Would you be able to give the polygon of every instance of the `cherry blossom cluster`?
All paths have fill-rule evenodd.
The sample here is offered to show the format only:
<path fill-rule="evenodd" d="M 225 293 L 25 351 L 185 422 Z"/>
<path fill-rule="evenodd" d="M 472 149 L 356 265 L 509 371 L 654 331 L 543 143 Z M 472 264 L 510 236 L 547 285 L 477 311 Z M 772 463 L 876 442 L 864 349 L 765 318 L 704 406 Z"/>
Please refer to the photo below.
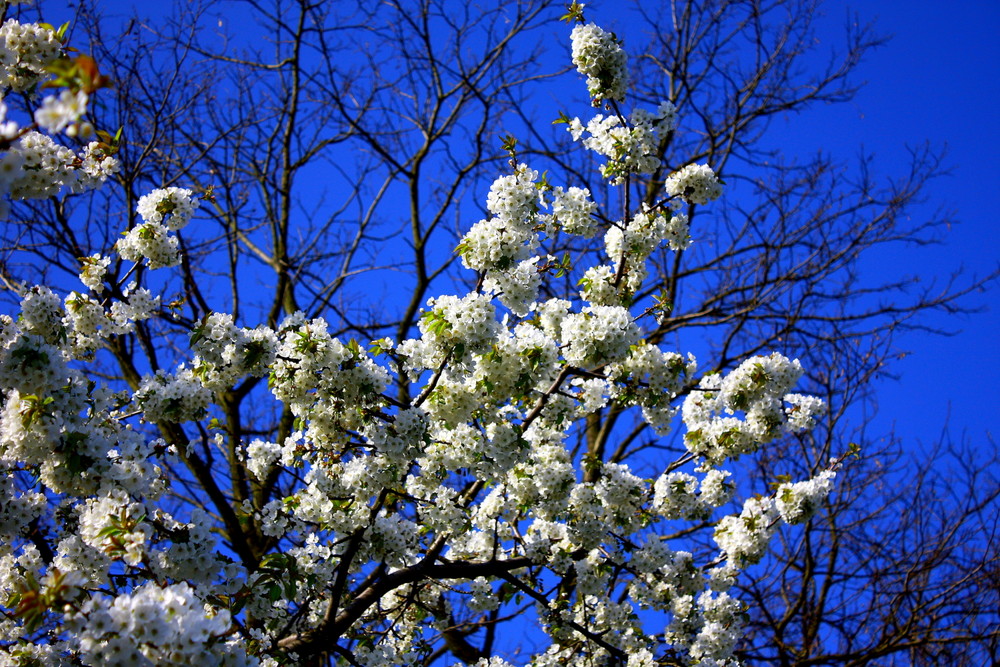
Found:
<path fill-rule="evenodd" d="M 690 451 L 714 463 L 755 451 L 760 446 L 790 431 L 800 431 L 803 424 L 810 426 L 825 407 L 820 399 L 804 401 L 800 395 L 788 393 L 803 373 L 800 363 L 775 352 L 767 357 L 759 356 L 747 360 L 727 376 L 707 375 L 683 402 L 683 418 L 688 430 L 684 442 Z"/>
<path fill-rule="evenodd" d="M 225 641 L 231 628 L 230 614 L 227 610 L 207 611 L 202 600 L 188 584 L 183 582 L 162 588 L 152 582 L 135 588 L 131 594 L 120 595 L 111 600 L 91 596 L 78 610 L 67 614 L 67 629 L 73 632 L 75 646 L 87 664 L 102 665 L 169 665 L 178 667 L 195 664 L 210 664 L 231 667 L 258 664 L 257 660 L 249 660 L 244 649 Z"/>
<path fill-rule="evenodd" d="M 178 231 L 187 225 L 200 203 L 199 199 L 193 197 L 194 192 L 185 188 L 170 187 L 156 190 L 141 197 L 138 202 L 136 208 L 137 212 L 147 224 L 152 223 L 163 223 L 166 228 L 171 231 Z"/>
<path fill-rule="evenodd" d="M 22 24 L 14 19 L 8 19 L 0 28 L 0 77 L 15 91 L 22 92 L 28 90 L 46 76 L 46 67 L 62 53 L 62 45 L 58 37 L 50 27 L 35 23 Z"/>
<path fill-rule="evenodd" d="M 712 169 L 707 165 L 690 164 L 668 177 L 665 184 L 666 190 L 671 196 L 678 197 L 691 204 L 705 204 L 720 197 L 723 190 L 722 185 Z"/>
<path fill-rule="evenodd" d="M 615 36 L 591 23 L 576 25 L 571 33 L 572 49 L 572 60 L 578 71 L 587 77 L 587 88 L 594 103 L 599 105 L 603 100 L 623 101 L 627 92 L 628 82 L 627 55 L 620 41 Z"/>
<path fill-rule="evenodd" d="M 89 98 L 85 92 L 79 91 L 64 90 L 59 96 L 49 96 L 44 99 L 42 105 L 35 111 L 34 118 L 37 126 L 52 134 L 58 134 L 77 122 L 86 111 Z"/>
<path fill-rule="evenodd" d="M 277 333 L 265 326 L 259 326 L 253 329 L 235 326 L 232 315 L 222 313 L 209 313 L 191 334 L 191 350 L 196 355 L 193 362 L 194 373 L 203 386 L 211 390 L 221 390 L 232 386 L 244 376 L 263 377 L 269 374 L 276 358 L 279 341 Z"/>
<path fill-rule="evenodd" d="M 58 143 L 50 135 L 62 133 L 74 138 L 87 139 L 94 134 L 94 127 L 85 120 L 89 99 L 87 92 L 78 88 L 68 88 L 43 98 L 33 113 L 33 123 L 23 127 L 16 121 L 8 118 L 8 107 L 0 96 L 0 198 L 6 194 L 13 199 L 35 199 L 51 197 L 64 190 L 79 193 L 99 186 L 118 170 L 120 165 L 111 146 L 93 140 L 79 152 Z M 22 23 L 10 18 L 0 28 L 0 90 L 29 91 L 51 76 L 46 69 L 63 55 L 64 49 L 60 36 L 46 23 Z M 0 199 L 0 218 L 6 217 L 9 204 Z"/>
<path fill-rule="evenodd" d="M 16 138 L 0 157 L 0 195 L 7 194 L 14 199 L 38 199 L 53 196 L 65 189 L 77 193 L 98 187 L 120 169 L 119 161 L 111 155 L 107 147 L 99 142 L 91 142 L 78 154 L 72 150 L 55 142 L 50 136 L 33 131 L 19 132 L 15 126 L 13 133 Z M 5 109 L 0 101 L 0 117 Z M 8 129 L 13 122 L 7 121 Z"/>
<path fill-rule="evenodd" d="M 61 295 L 46 286 L 23 287 L 18 317 L 0 316 L 0 598 L 0 664 L 293 665 L 315 636 L 331 635 L 350 663 L 374 667 L 417 663 L 464 615 L 502 614 L 516 594 L 529 597 L 549 643 L 530 658 L 533 666 L 611 664 L 652 667 L 669 655 L 672 664 L 733 667 L 747 607 L 730 592 L 741 571 L 762 559 L 779 524 L 806 522 L 832 490 L 833 467 L 803 481 L 782 480 L 772 495 L 751 497 L 737 513 L 719 517 L 737 493 L 734 475 L 722 466 L 777 439 L 815 426 L 825 407 L 820 399 L 792 391 L 804 372 L 798 362 L 777 353 L 750 358 L 730 372 L 699 376 L 695 357 L 662 348 L 648 302 L 634 303 L 652 253 L 663 247 L 679 253 L 693 241 L 682 203 L 703 204 L 719 196 L 722 187 L 709 167 L 690 165 L 666 180 L 667 201 L 611 215 L 580 186 L 551 186 L 531 168 L 512 159 L 512 172 L 495 179 L 485 199 L 489 217 L 474 224 L 455 250 L 480 279 L 470 294 L 432 296 L 409 337 L 361 342 L 339 336 L 326 318 L 297 311 L 268 325 L 248 326 L 224 311 L 199 314 L 173 365 L 131 370 L 129 387 L 98 371 L 103 353 L 164 314 L 142 271 L 116 285 L 108 268 L 124 259 L 154 268 L 177 266 L 181 259 L 177 232 L 189 223 L 200 202 L 191 190 L 169 186 L 141 197 L 135 210 L 142 219 L 110 249 L 80 260 L 83 291 Z M 584 145 L 609 159 L 600 171 L 611 188 L 660 171 L 659 146 L 677 126 L 675 108 L 667 101 L 658 110 L 592 119 Z M 35 196 L 78 180 L 80 158 L 42 133 L 26 132 L 10 144 L 0 170 L 12 196 Z M 623 455 L 579 447 L 603 436 L 600 415 L 635 415 L 636 433 L 665 436 L 682 413 L 686 451 L 673 462 L 658 461 L 651 480 Z M 594 100 L 624 103 L 626 56 L 617 38 L 589 23 L 573 29 L 573 58 Z M 234 392 L 258 388 L 255 406 L 272 400 L 282 425 L 243 439 L 223 425 Z M 602 233 L 607 264 L 578 268 L 544 254 L 545 243 L 559 236 L 590 238 Z M 706 561 L 662 536 L 679 521 L 712 524 L 718 552 Z M 38 126 L 55 134 L 79 119 L 87 99 L 61 94 L 38 110 Z M 220 518 L 182 501 L 206 475 L 214 483 L 216 452 L 228 452 L 232 478 L 194 493 L 221 495 Z M 558 272 L 576 272 L 580 289 L 565 299 L 547 297 L 543 282 Z M 96 185 L 114 169 L 96 142 L 86 172 Z M 267 546 L 255 554 L 237 544 L 240 530 L 254 531 Z M 501 657 L 479 659 L 478 667 L 510 667 Z M 36 174 L 68 165 L 62 182 Z M 660 614 L 654 635 L 640 609 Z M 224 498 L 240 485 L 248 490 L 241 501 Z M 221 552 L 214 537 L 221 531 L 230 539 Z M 570 123 L 577 140 L 585 132 L 579 120 Z M 572 582 L 572 593 L 544 581 Z M 183 462 L 192 475 L 170 476 Z"/>
<path fill-rule="evenodd" d="M 659 168 L 660 162 L 657 153 L 661 139 L 677 127 L 677 116 L 675 106 L 669 101 L 663 101 L 654 113 L 642 108 L 634 110 L 627 124 L 619 115 L 595 115 L 585 126 L 578 117 L 568 121 L 568 129 L 575 141 L 580 141 L 587 148 L 606 158 L 607 162 L 600 167 L 602 175 L 616 185 L 624 183 L 627 176 L 634 174 L 651 174 Z"/>
<path fill-rule="evenodd" d="M 586 277 L 585 287 L 600 299 L 614 298 L 613 293 L 623 291 L 628 298 L 638 289 L 645 277 L 647 260 L 653 252 L 665 243 L 672 250 L 684 250 L 690 246 L 691 240 L 687 215 L 676 210 L 676 205 L 672 202 L 670 207 L 653 209 L 644 203 L 641 208 L 626 225 L 619 224 L 609 227 L 604 237 L 605 253 L 611 262 L 610 266 L 594 267 L 599 272 Z M 619 275 L 625 278 L 624 289 L 620 290 Z"/>
<path fill-rule="evenodd" d="M 189 189 L 172 187 L 154 191 L 140 198 L 137 204 L 137 211 L 144 222 L 132 228 L 116 245 L 117 252 L 124 259 L 135 262 L 145 262 L 152 269 L 174 266 L 180 262 L 179 245 L 178 237 L 170 233 L 179 230 L 186 226 L 200 202 Z"/>

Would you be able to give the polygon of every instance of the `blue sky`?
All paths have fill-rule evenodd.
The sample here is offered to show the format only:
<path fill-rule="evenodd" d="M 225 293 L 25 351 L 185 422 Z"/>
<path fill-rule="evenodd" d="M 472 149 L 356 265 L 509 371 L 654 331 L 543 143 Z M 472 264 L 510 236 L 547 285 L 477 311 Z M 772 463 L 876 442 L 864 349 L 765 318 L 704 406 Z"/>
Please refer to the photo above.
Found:
<path fill-rule="evenodd" d="M 1000 250 L 996 244 L 996 214 L 1000 207 L 999 169 L 995 157 L 1000 151 L 996 105 L 1000 100 L 1000 2 L 962 0 L 945 5 L 928 1 L 902 2 L 887 0 L 861 4 L 839 1 L 827 3 L 823 23 L 836 35 L 855 6 L 862 22 L 874 20 L 879 31 L 893 35 L 891 40 L 860 65 L 859 74 L 868 83 L 855 100 L 787 121 L 790 132 L 836 134 L 840 141 L 826 148 L 848 159 L 861 146 L 875 154 L 878 169 L 887 174 L 906 169 L 906 147 L 929 141 L 934 147 L 946 146 L 949 175 L 929 184 L 926 204 L 915 212 L 930 217 L 941 207 L 953 210 L 958 223 L 950 229 L 946 245 L 909 251 L 886 259 L 888 269 L 918 275 L 925 281 L 945 277 L 960 266 L 970 274 L 986 275 L 1000 264 Z M 941 315 L 930 319 L 930 325 L 961 332 L 950 338 L 913 334 L 901 338 L 899 346 L 913 353 L 895 365 L 901 381 L 883 381 L 878 391 L 881 410 L 877 421 L 885 426 L 894 423 L 904 437 L 928 442 L 936 437 L 949 415 L 953 434 L 966 430 L 974 442 L 984 443 L 1000 404 L 1000 390 L 990 379 L 1000 374 L 998 293 L 996 283 L 988 292 L 966 299 L 965 305 L 987 307 L 987 311 L 968 316 Z"/>

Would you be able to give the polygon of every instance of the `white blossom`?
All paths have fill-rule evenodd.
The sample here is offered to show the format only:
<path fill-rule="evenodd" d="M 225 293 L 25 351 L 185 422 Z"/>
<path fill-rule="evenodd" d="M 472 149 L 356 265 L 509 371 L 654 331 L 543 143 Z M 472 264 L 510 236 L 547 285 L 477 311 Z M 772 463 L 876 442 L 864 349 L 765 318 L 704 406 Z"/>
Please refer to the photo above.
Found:
<path fill-rule="evenodd" d="M 613 34 L 603 30 L 595 24 L 576 25 L 571 33 L 572 47 L 572 60 L 578 71 L 587 77 L 587 85 L 590 96 L 596 101 L 606 100 L 623 101 L 628 85 L 627 55 L 621 47 L 621 42 Z"/>
<path fill-rule="evenodd" d="M 87 111 L 88 95 L 82 91 L 73 92 L 65 89 L 59 96 L 49 96 L 44 99 L 42 105 L 34 114 L 35 121 L 38 126 L 53 134 L 58 134 L 72 124 L 76 123 Z"/>
<path fill-rule="evenodd" d="M 707 165 L 689 164 L 679 171 L 672 174 L 666 179 L 665 185 L 667 193 L 673 197 L 678 197 L 689 204 L 704 204 L 719 198 L 722 193 L 722 185 L 712 169 Z"/>
<path fill-rule="evenodd" d="M 172 231 L 178 231 L 188 224 L 194 212 L 200 204 L 200 200 L 193 197 L 192 191 L 188 189 L 172 187 L 157 189 L 140 198 L 135 209 L 146 223 L 163 223 L 166 228 Z"/>

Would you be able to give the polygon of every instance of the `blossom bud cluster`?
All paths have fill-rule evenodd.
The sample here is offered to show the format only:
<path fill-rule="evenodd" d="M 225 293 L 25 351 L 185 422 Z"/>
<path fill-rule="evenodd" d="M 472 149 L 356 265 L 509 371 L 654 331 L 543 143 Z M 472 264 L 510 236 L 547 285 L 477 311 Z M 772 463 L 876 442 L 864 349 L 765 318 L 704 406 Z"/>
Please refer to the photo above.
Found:
<path fill-rule="evenodd" d="M 490 271 L 486 273 L 483 283 L 483 289 L 485 293 L 496 295 L 500 302 L 514 314 L 520 317 L 527 316 L 537 299 L 542 280 L 541 273 L 538 266 L 538 258 L 532 257 L 518 262 L 512 269 L 504 270 Z"/>
<path fill-rule="evenodd" d="M 534 225 L 542 199 L 536 180 L 539 173 L 519 163 L 514 174 L 498 178 L 491 186 L 487 200 L 487 208 L 493 217 L 475 224 L 465 236 L 458 249 L 465 267 L 478 271 L 509 268 L 514 263 L 527 258 L 537 245 L 537 237 L 534 233 Z"/>
<path fill-rule="evenodd" d="M 14 176 L 6 185 L 13 198 L 42 198 L 54 195 L 71 180 L 72 165 L 77 156 L 69 149 L 58 145 L 51 138 L 36 132 L 28 132 L 15 143 L 4 157 L 4 172 Z"/>
<path fill-rule="evenodd" d="M 714 540 L 725 553 L 731 566 L 741 569 L 760 561 L 766 551 L 769 541 L 775 532 L 779 515 L 772 498 L 750 498 L 745 502 L 740 515 L 723 517 L 716 526 Z"/>
<path fill-rule="evenodd" d="M 122 299 L 111 302 L 109 309 L 89 295 L 72 292 L 65 298 L 65 308 L 59 305 L 61 319 L 58 335 L 66 338 L 68 344 L 65 350 L 72 358 L 87 358 L 101 346 L 108 336 L 125 334 L 133 331 L 135 322 L 152 318 L 160 309 L 160 297 L 154 297 L 148 289 L 139 287 L 133 281 L 122 290 Z M 81 278 L 85 283 L 89 283 L 103 291 L 103 285 L 96 281 L 103 277 L 105 267 L 110 259 L 97 255 L 83 259 L 84 268 Z M 48 288 L 36 287 L 33 292 L 45 291 L 51 293 Z"/>
<path fill-rule="evenodd" d="M 792 393 L 785 396 L 784 401 L 789 404 L 785 407 L 787 421 L 786 428 L 791 432 L 800 432 L 813 429 L 817 424 L 820 417 L 826 413 L 827 409 L 825 402 L 818 397 Z"/>
<path fill-rule="evenodd" d="M 174 266 L 180 264 L 179 241 L 177 237 L 169 234 L 167 228 L 157 223 L 143 223 L 133 228 L 122 238 L 117 242 L 115 248 L 118 254 L 127 261 L 138 262 L 145 261 L 150 269 Z"/>
<path fill-rule="evenodd" d="M 403 341 L 398 348 L 399 353 L 405 357 L 409 368 L 419 370 L 436 368 L 452 355 L 457 363 L 471 362 L 471 354 L 486 352 L 496 340 L 500 331 L 500 324 L 496 321 L 495 309 L 489 296 L 471 293 L 465 297 L 445 296 L 428 299 L 429 310 L 425 312 L 419 326 L 423 338 Z"/>
<path fill-rule="evenodd" d="M 4 501 L 0 504 L 0 535 L 17 535 L 23 527 L 42 516 L 46 509 L 46 498 L 41 492 L 33 491 L 24 491 L 19 488 L 13 473 L 4 471 L 0 476 L 0 492 Z"/>
<path fill-rule="evenodd" d="M 85 148 L 80 158 L 76 182 L 71 184 L 74 192 L 80 192 L 98 187 L 106 181 L 108 177 L 118 172 L 121 163 L 114 157 L 110 155 L 107 146 L 99 142 L 91 141 Z"/>
<path fill-rule="evenodd" d="M 723 592 L 717 593 L 706 591 L 699 595 L 697 600 L 699 615 L 698 631 L 693 640 L 687 648 L 689 656 L 700 665 L 729 665 L 737 667 L 738 663 L 731 659 L 738 640 L 742 637 L 743 620 L 747 608 L 745 604 Z M 679 645 L 683 646 L 687 642 L 681 641 Z"/>
<path fill-rule="evenodd" d="M 145 508 L 139 503 L 131 501 L 125 493 L 118 489 L 87 500 L 76 508 L 79 515 L 80 537 L 84 543 L 97 550 L 123 559 L 125 563 L 134 566 L 140 563 L 146 550 L 146 543 L 152 535 L 152 527 L 141 519 L 145 516 Z"/>
<path fill-rule="evenodd" d="M 145 377 L 134 397 L 135 402 L 144 411 L 144 419 L 150 422 L 180 422 L 196 420 L 206 415 L 211 396 L 209 392 L 198 379 L 193 371 L 182 367 L 175 374 L 160 369 L 153 375 Z"/>

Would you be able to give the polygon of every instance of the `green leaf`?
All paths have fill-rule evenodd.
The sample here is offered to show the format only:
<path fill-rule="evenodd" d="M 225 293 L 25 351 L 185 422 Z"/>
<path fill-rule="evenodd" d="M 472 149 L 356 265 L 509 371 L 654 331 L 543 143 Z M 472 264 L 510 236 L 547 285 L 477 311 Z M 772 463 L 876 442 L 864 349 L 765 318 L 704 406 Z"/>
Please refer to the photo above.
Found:
<path fill-rule="evenodd" d="M 501 146 L 504 151 L 513 154 L 516 148 L 517 144 L 517 140 L 514 136 L 510 134 L 506 134 L 501 140 Z"/>
<path fill-rule="evenodd" d="M 574 22 L 581 23 L 585 21 L 583 13 L 584 4 L 575 1 L 567 6 L 567 12 L 558 19 L 563 22 L 570 23 Z"/>

